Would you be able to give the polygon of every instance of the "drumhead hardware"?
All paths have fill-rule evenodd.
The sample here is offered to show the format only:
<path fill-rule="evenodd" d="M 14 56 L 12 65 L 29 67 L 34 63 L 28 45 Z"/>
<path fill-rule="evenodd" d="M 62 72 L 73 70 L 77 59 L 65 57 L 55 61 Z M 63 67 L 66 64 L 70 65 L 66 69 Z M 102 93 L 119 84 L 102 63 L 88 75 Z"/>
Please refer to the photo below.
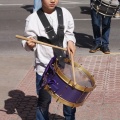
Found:
<path fill-rule="evenodd" d="M 46 69 L 42 77 L 43 81 L 42 87 L 43 86 L 56 100 L 68 106 L 73 107 L 77 107 L 81 105 L 82 105 L 89 95 L 94 89 L 96 87 L 94 77 L 85 69 L 80 65 L 78 63 L 74 62 L 75 72 L 76 80 L 77 84 L 75 85 L 72 77 L 71 62 L 71 60 L 67 58 L 65 60 L 65 64 L 66 64 L 64 69 L 59 68 L 56 58 L 52 58 L 50 62 L 46 68 Z"/>
<path fill-rule="evenodd" d="M 118 0 L 93 0 L 92 5 L 91 3 L 92 7 L 91 8 L 95 10 L 97 14 L 98 13 L 101 14 L 105 16 L 110 16 L 111 17 L 115 16 L 115 15 L 119 8 L 119 4 Z"/>

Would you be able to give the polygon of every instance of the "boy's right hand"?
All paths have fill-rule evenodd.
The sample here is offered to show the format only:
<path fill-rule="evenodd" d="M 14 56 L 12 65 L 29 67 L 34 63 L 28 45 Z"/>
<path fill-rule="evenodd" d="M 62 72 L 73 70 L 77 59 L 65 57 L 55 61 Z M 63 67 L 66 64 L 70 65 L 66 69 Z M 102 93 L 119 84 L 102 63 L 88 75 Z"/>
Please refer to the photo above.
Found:
<path fill-rule="evenodd" d="M 36 45 L 37 44 L 30 40 L 36 40 L 33 38 L 28 38 L 31 39 L 26 42 L 26 43 L 28 47 L 32 50 L 33 50 L 33 49 Z"/>

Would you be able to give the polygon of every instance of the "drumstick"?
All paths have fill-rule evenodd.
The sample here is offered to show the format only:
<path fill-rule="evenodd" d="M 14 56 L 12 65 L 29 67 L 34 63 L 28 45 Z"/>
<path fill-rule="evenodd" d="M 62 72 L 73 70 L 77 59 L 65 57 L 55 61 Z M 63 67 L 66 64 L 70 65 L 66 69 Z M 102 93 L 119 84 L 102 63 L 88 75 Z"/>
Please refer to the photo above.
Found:
<path fill-rule="evenodd" d="M 76 84 L 75 74 L 74 67 L 74 62 L 73 57 L 73 53 L 71 51 L 70 55 L 71 59 L 72 71 L 74 83 L 75 86 Z"/>
<path fill-rule="evenodd" d="M 57 46 L 53 45 L 43 42 L 41 42 L 37 40 L 32 40 L 29 38 L 23 36 L 17 35 L 16 34 L 16 38 L 24 40 L 29 41 L 29 40 L 35 43 L 40 44 L 51 47 L 59 49 L 66 51 L 67 51 L 67 49 Z"/>

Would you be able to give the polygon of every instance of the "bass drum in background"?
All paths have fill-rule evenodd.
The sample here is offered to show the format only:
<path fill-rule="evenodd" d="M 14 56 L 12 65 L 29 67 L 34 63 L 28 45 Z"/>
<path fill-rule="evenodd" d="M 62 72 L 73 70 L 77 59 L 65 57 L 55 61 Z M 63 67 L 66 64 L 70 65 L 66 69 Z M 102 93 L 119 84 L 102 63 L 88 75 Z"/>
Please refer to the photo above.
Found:
<path fill-rule="evenodd" d="M 110 16 L 111 17 L 115 16 L 116 13 L 119 8 L 119 4 L 118 0 L 93 0 L 92 4 L 91 2 L 92 8 L 93 9 L 97 12 L 95 13 L 99 13 L 105 16 Z"/>

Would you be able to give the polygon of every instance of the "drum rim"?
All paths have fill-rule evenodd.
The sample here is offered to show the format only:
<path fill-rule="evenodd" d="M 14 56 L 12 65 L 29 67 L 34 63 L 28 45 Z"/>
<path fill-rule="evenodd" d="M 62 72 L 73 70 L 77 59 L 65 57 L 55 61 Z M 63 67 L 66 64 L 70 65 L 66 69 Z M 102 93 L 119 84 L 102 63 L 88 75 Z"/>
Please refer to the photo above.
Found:
<path fill-rule="evenodd" d="M 114 10 L 113 14 L 111 14 L 100 12 L 100 10 L 98 10 L 101 8 L 98 7 L 99 9 L 97 9 L 97 6 L 98 6 L 100 5 L 98 4 L 96 5 L 95 3 L 96 1 L 92 3 L 92 9 L 93 9 L 98 13 L 102 15 L 111 17 L 115 16 L 116 13 L 120 6 L 118 3 L 118 5 L 108 4 L 106 4 L 108 3 L 103 1 L 100 3 L 104 6 L 106 6 L 106 8 L 110 8 L 114 9 Z M 97 1 L 101 2 L 99 0 Z"/>
<path fill-rule="evenodd" d="M 102 1 L 102 2 L 99 0 L 97 0 L 101 3 L 102 3 L 106 6 L 112 7 L 111 6 L 114 8 L 118 7 L 120 5 L 118 4 L 108 4 L 110 3 L 106 1 L 106 2 L 103 0 Z M 95 2 L 97 2 L 96 0 Z"/>
<path fill-rule="evenodd" d="M 80 65 L 75 62 L 74 61 L 74 66 L 77 67 L 87 75 L 91 82 L 92 86 L 93 87 L 88 87 L 82 86 L 78 84 L 74 85 L 74 83 L 71 79 L 70 81 L 69 78 L 64 75 L 60 69 L 57 64 L 57 60 L 54 64 L 54 68 L 58 76 L 67 84 L 72 87 L 76 89 L 84 92 L 88 92 L 93 91 L 93 90 L 96 86 L 95 83 L 94 76 L 90 74 L 87 70 Z M 66 63 L 71 63 L 71 60 L 67 58 L 65 60 Z"/>
<path fill-rule="evenodd" d="M 47 90 L 48 93 L 52 95 L 51 96 L 55 98 L 57 103 L 58 101 L 66 105 L 74 108 L 75 107 L 77 107 L 82 106 L 86 99 L 85 99 L 81 102 L 80 103 L 76 103 L 70 102 L 64 99 L 57 94 L 52 91 L 49 86 L 50 85 L 46 85 L 44 89 Z M 87 96 L 86 95 L 86 97 L 87 97 Z"/>
<path fill-rule="evenodd" d="M 93 8 L 96 12 L 102 15 L 112 17 L 117 13 L 115 12 L 114 14 L 110 15 L 103 13 L 99 11 L 96 10 L 98 9 Z"/>

